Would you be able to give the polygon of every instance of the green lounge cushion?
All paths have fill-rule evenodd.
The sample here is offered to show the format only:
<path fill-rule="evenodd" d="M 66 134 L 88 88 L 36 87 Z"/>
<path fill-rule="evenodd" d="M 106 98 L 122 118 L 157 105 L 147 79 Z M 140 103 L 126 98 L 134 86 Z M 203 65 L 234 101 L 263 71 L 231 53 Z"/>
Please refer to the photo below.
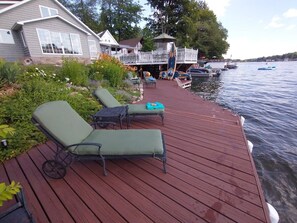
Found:
<path fill-rule="evenodd" d="M 52 136 L 62 144 L 66 146 L 77 143 L 81 143 L 94 129 L 65 101 L 54 101 L 52 102 L 48 102 L 39 106 L 33 113 L 33 118 Z"/>
<path fill-rule="evenodd" d="M 95 97 L 99 99 L 102 103 L 105 106 L 110 108 L 120 106 L 122 106 L 110 93 L 107 89 L 103 88 L 97 88 L 94 92 Z M 128 104 L 128 113 L 129 115 L 133 115 L 135 114 L 139 115 L 144 114 L 142 115 L 149 114 L 163 114 L 165 109 L 152 110 L 148 110 L 146 107 L 146 104 Z"/>
<path fill-rule="evenodd" d="M 94 91 L 94 95 L 102 102 L 104 106 L 111 108 L 114 107 L 122 106 L 110 93 L 107 89 L 102 88 L 98 88 Z"/>
<path fill-rule="evenodd" d="M 148 110 L 146 106 L 146 104 L 128 104 L 128 113 L 129 115 L 138 114 L 150 114 L 154 113 L 156 114 L 160 114 L 164 113 L 164 108 L 162 109 L 152 110 Z"/>
<path fill-rule="evenodd" d="M 136 129 L 130 129 L 128 130 L 95 130 L 82 142 L 95 143 L 93 142 L 102 144 L 100 151 L 103 156 L 113 155 L 117 156 L 128 155 L 150 155 L 154 154 L 163 155 L 163 148 L 162 135 L 160 130 L 150 129 L 146 130 Z M 81 155 L 84 154 L 97 154 L 97 149 L 93 146 L 79 146 L 74 150 L 72 149 L 73 152 Z"/>

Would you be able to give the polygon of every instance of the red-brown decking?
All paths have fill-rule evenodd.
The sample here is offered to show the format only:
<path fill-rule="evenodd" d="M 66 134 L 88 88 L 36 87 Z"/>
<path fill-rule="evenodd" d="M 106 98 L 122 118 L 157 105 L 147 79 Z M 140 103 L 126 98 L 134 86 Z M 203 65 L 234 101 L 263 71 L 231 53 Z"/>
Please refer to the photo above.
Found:
<path fill-rule="evenodd" d="M 158 80 L 157 88 L 145 88 L 143 103 L 157 101 L 163 102 L 166 108 L 165 125 L 162 127 L 160 117 L 141 117 L 133 119 L 131 128 L 160 128 L 165 135 L 167 151 L 167 174 L 162 173 L 162 163 L 152 158 L 127 160 L 119 160 L 107 161 L 108 176 L 103 176 L 101 165 L 94 161 L 76 162 L 68 168 L 66 178 L 59 180 L 50 179 L 44 176 L 41 170 L 42 163 L 47 159 L 52 159 L 54 146 L 51 142 L 33 148 L 28 152 L 0 165 L 0 181 L 16 180 L 22 183 L 29 208 L 37 222 L 117 222 L 164 222 L 168 223 L 177 222 L 269 222 L 268 213 L 260 184 L 252 158 L 248 151 L 245 135 L 238 116 L 213 103 L 205 101 L 186 90 L 177 87 L 176 82 Z"/>

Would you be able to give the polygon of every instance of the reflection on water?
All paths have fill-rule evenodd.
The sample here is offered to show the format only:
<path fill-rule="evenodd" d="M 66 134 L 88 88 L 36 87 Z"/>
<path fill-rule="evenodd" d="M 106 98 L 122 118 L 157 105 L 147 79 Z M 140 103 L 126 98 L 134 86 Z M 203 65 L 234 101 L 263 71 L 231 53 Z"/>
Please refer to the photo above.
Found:
<path fill-rule="evenodd" d="M 280 222 L 297 222 L 297 86 L 297 62 L 279 62 L 274 64 L 278 69 L 270 71 L 258 71 L 257 68 L 264 65 L 260 63 L 240 63 L 238 69 L 223 72 L 220 77 L 215 79 L 193 80 L 191 92 L 192 90 L 196 94 L 230 109 L 235 113 L 244 116 L 246 120 L 244 128 L 247 139 L 254 143 L 253 156 L 266 200 L 275 207 L 280 216 Z M 210 64 L 214 67 L 222 67 L 224 64 Z"/>

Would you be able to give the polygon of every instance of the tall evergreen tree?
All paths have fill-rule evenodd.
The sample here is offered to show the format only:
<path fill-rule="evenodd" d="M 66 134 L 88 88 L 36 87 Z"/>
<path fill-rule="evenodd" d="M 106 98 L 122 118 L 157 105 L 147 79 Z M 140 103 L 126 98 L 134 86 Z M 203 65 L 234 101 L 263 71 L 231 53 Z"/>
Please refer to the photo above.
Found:
<path fill-rule="evenodd" d="M 141 30 L 139 26 L 139 22 L 142 17 L 142 7 L 140 4 L 136 3 L 132 0 L 102 0 L 101 6 L 100 25 L 100 29 L 104 30 L 108 29 L 115 38 L 119 41 L 124 39 L 128 39 L 133 38 L 140 35 Z"/>
<path fill-rule="evenodd" d="M 99 19 L 98 8 L 99 0 L 59 0 L 59 2 L 60 2 L 78 18 L 85 24 L 94 31 L 98 33 L 99 27 Z"/>
<path fill-rule="evenodd" d="M 147 0 L 153 9 L 154 7 L 153 19 L 149 20 L 148 26 L 159 33 L 164 32 L 177 38 L 177 45 L 179 46 L 190 47 L 199 49 L 200 56 L 211 58 L 214 57 L 220 58 L 226 52 L 229 46 L 227 42 L 227 30 L 218 22 L 216 17 L 204 1 L 186 0 Z"/>

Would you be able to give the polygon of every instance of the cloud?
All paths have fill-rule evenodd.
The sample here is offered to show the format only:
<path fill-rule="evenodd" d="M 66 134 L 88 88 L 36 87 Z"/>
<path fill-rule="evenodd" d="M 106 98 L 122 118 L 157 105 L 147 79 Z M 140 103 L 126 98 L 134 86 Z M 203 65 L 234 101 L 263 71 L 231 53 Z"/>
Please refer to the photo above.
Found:
<path fill-rule="evenodd" d="M 285 28 L 288 30 L 294 30 L 296 27 L 296 25 L 294 24 L 290 25 Z"/>
<path fill-rule="evenodd" d="M 284 17 L 289 18 L 297 17 L 297 9 L 291 8 L 289 9 L 284 13 L 283 14 Z"/>
<path fill-rule="evenodd" d="M 227 8 L 230 4 L 230 1 L 232 0 L 205 0 L 205 1 L 211 10 L 214 12 L 217 17 L 221 17 L 224 16 L 225 12 Z"/>
<path fill-rule="evenodd" d="M 268 25 L 267 28 L 280 28 L 285 26 L 286 25 L 281 22 L 281 18 L 278 16 L 274 16 L 271 21 Z"/>

